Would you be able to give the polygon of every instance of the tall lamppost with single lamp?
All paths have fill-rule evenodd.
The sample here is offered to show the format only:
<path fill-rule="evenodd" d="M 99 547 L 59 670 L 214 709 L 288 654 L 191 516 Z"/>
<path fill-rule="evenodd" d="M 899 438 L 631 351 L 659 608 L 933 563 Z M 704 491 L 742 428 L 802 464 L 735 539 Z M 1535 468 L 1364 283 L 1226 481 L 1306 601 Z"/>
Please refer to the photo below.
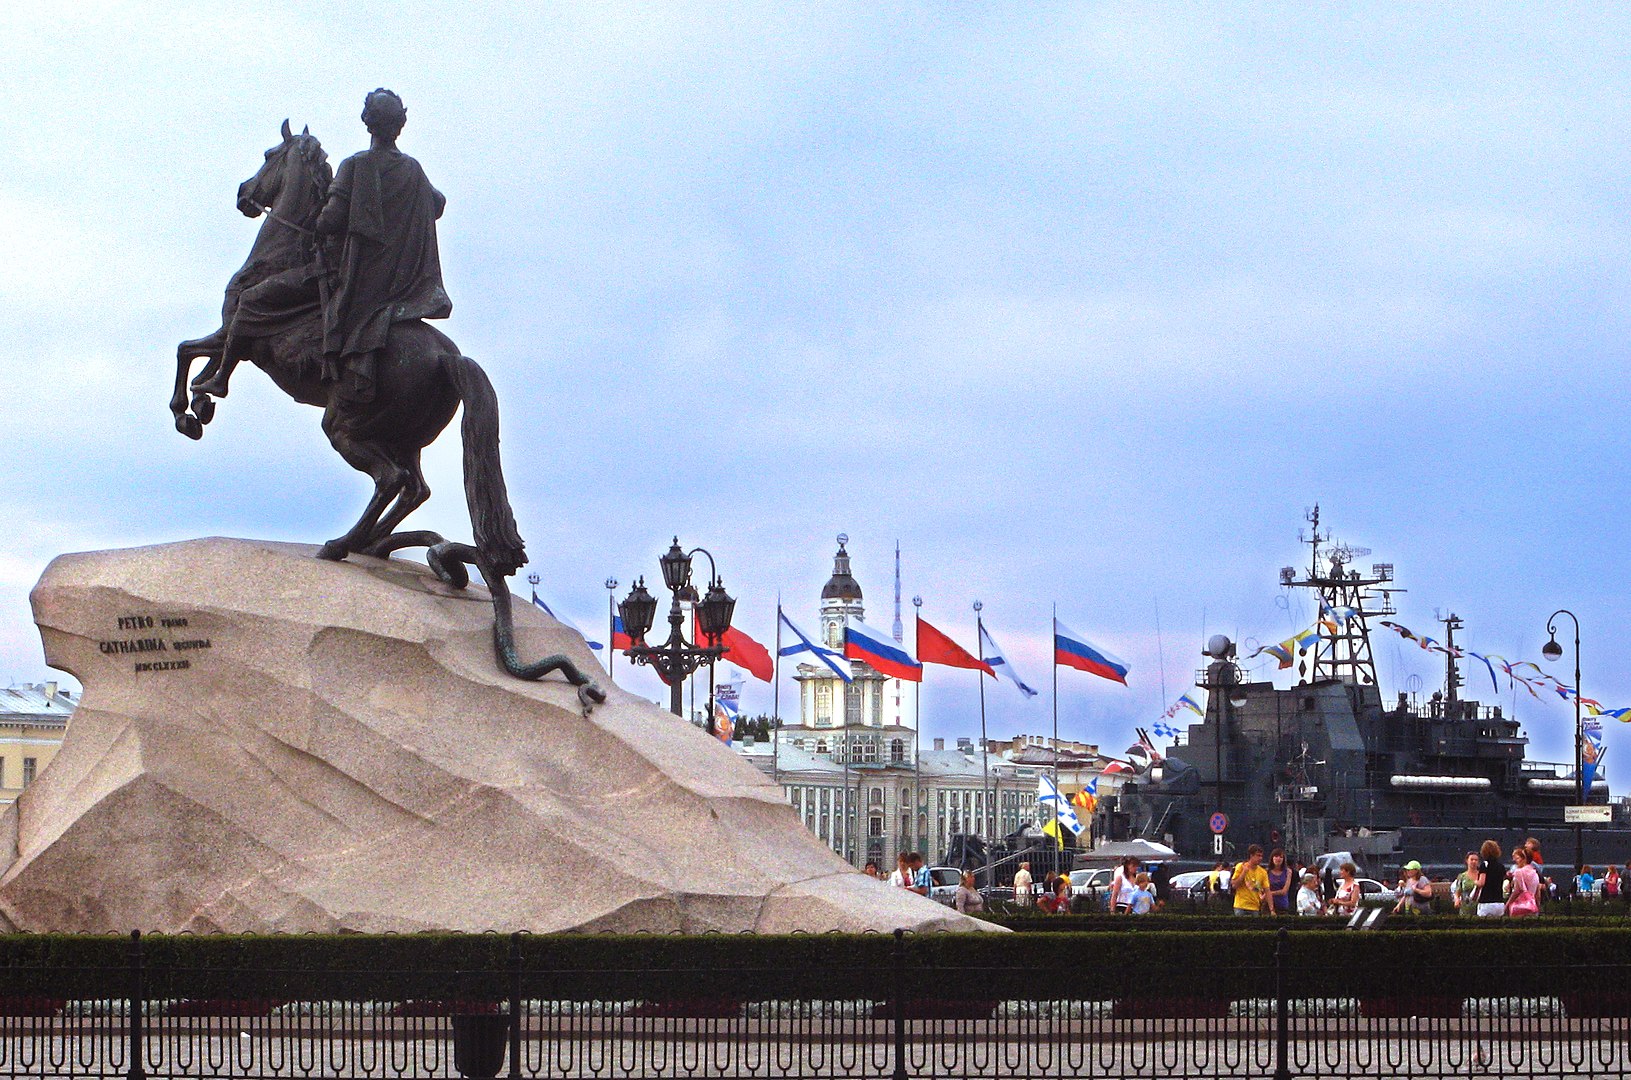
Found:
<path fill-rule="evenodd" d="M 1590 794 L 1583 768 L 1583 734 L 1581 710 L 1580 633 L 1579 619 L 1569 609 L 1559 609 L 1546 621 L 1550 639 L 1542 648 L 1543 657 L 1553 663 L 1562 657 L 1563 651 L 1556 639 L 1556 629 L 1555 622 L 1560 615 L 1568 615 L 1574 625 L 1574 699 L 1575 721 L 1575 781 L 1581 807 L 1588 803 Z M 1578 819 L 1575 823 L 1575 873 L 1577 880 L 1584 864 L 1583 855 L 1583 825 Z"/>

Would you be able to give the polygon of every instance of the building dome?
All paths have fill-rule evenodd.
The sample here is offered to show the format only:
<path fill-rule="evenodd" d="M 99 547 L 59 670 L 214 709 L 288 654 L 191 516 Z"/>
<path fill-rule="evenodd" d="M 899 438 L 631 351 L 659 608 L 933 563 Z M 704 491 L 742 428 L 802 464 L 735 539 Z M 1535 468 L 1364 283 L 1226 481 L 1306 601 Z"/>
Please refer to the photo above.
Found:
<path fill-rule="evenodd" d="M 846 548 L 847 536 L 841 534 L 838 538 L 839 547 L 834 559 L 834 568 L 832 576 L 823 588 L 821 595 L 822 600 L 837 600 L 857 602 L 862 601 L 862 591 L 858 583 L 851 573 L 849 558 Z"/>

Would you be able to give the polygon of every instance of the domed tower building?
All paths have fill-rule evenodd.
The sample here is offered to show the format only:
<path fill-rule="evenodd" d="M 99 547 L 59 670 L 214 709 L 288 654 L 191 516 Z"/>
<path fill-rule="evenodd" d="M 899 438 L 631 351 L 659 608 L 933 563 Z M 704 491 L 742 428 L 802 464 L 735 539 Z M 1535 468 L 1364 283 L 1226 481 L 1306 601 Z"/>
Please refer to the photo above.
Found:
<path fill-rule="evenodd" d="M 898 703 L 901 695 L 892 680 L 861 661 L 847 661 L 853 680 L 847 684 L 823 664 L 802 662 L 795 677 L 800 685 L 800 724 L 803 729 L 836 734 L 836 739 L 818 739 L 817 752 L 830 755 L 839 762 L 898 764 L 911 762 L 911 731 L 903 726 Z M 844 648 L 845 630 L 852 619 L 864 622 L 863 592 L 851 569 L 846 536 L 840 535 L 832 573 L 821 593 L 819 620 L 822 645 L 839 652 Z"/>
<path fill-rule="evenodd" d="M 847 684 L 823 663 L 801 662 L 794 677 L 800 688 L 799 726 L 782 732 L 784 743 L 841 767 L 832 825 L 822 837 L 850 861 L 891 859 L 911 825 L 901 789 L 902 781 L 909 783 L 916 763 L 914 733 L 901 717 L 899 680 L 886 677 L 864 662 L 843 660 L 853 677 Z M 841 653 L 851 620 L 864 622 L 863 592 L 851 569 L 846 536 L 840 534 L 831 576 L 822 589 L 819 610 L 820 644 Z"/>

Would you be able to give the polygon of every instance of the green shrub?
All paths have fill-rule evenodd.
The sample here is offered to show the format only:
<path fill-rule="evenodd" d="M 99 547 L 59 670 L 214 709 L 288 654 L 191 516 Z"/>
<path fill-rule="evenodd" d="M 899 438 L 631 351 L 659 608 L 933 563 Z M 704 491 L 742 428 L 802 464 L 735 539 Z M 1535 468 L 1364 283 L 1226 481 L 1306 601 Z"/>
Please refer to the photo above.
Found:
<path fill-rule="evenodd" d="M 902 994 L 911 1000 L 1102 1000 L 1131 997 L 1272 997 L 1278 921 L 1215 920 L 1223 926 L 1177 928 L 1173 919 L 1082 916 L 1096 928 L 1043 933 L 911 935 L 902 942 Z M 889 935 L 520 936 L 520 997 L 564 1001 L 891 1000 L 895 995 L 895 940 Z M 149 999 L 502 1001 L 512 994 L 511 938 L 498 935 L 421 934 L 396 936 L 154 936 L 141 941 L 144 996 Z M 1328 923 L 1287 921 L 1285 979 L 1295 997 L 1340 998 L 1396 995 L 1400 985 L 1430 975 L 1434 995 L 1481 997 L 1559 992 L 1579 982 L 1578 965 L 1631 965 L 1631 929 L 1594 920 L 1477 923 L 1446 918 L 1414 920 L 1396 929 L 1370 933 L 1338 932 Z M 6 995 L 92 1000 L 126 997 L 133 986 L 131 941 L 114 936 L 0 935 L 0 983 Z M 1512 963 L 1516 941 L 1523 963 Z M 1493 989 L 1491 972 L 1506 980 Z"/>

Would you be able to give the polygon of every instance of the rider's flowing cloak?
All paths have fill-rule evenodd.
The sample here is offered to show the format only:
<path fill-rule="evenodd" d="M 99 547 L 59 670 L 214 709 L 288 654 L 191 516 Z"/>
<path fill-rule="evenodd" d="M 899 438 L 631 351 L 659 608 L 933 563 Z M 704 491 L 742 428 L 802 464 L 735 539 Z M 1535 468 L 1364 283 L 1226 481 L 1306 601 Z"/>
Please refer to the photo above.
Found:
<path fill-rule="evenodd" d="M 393 322 L 447 318 L 453 308 L 442 283 L 435 227 L 446 201 L 431 185 L 417 160 L 396 150 L 375 148 L 355 154 L 341 163 L 316 227 L 320 233 L 340 232 L 344 236 L 340 262 L 324 308 L 325 377 L 336 378 L 348 369 L 351 357 L 384 347 Z M 371 373 L 355 372 L 360 375 L 371 384 Z"/>

